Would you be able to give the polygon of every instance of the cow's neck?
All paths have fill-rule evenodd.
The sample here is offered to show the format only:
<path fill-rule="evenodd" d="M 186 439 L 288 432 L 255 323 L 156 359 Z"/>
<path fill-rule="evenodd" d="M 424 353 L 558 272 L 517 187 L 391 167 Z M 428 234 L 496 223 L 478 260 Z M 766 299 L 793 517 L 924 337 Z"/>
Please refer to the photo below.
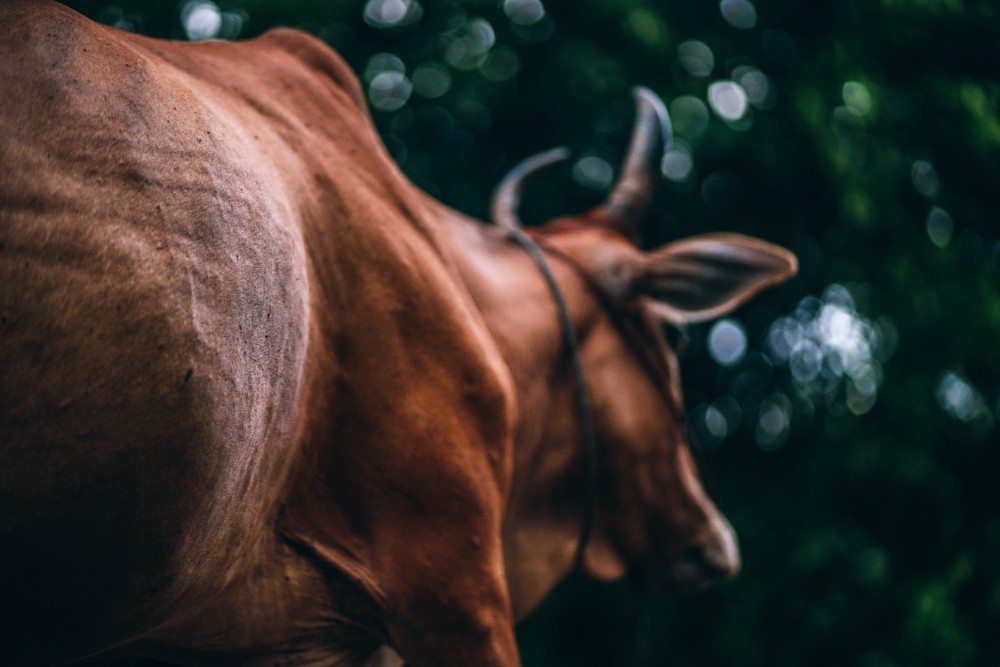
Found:
<path fill-rule="evenodd" d="M 516 388 L 518 420 L 514 440 L 514 471 L 505 530 L 505 550 L 514 611 L 520 617 L 532 609 L 556 583 L 572 569 L 584 504 L 582 484 L 577 485 L 581 468 L 581 434 L 574 390 L 576 381 L 567 360 L 554 299 L 537 267 L 523 248 L 507 240 L 501 230 L 447 211 L 453 263 L 465 283 L 511 373 Z M 596 307 L 595 300 L 574 269 L 557 260 L 549 263 L 572 315 L 577 321 L 589 318 Z"/>

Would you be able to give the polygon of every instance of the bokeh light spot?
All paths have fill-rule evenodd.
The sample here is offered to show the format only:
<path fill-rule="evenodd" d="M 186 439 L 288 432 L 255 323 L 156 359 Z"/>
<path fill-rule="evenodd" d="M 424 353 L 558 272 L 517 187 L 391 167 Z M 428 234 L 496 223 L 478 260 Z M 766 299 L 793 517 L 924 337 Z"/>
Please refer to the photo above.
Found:
<path fill-rule="evenodd" d="M 715 437 L 720 439 L 725 438 L 728 434 L 729 429 L 728 422 L 724 414 L 714 406 L 708 406 L 705 411 L 704 418 L 706 427 L 709 433 Z"/>
<path fill-rule="evenodd" d="M 705 43 L 698 40 L 689 40 L 680 44 L 678 48 L 678 59 L 682 67 L 690 74 L 697 77 L 708 77 L 713 71 L 715 62 L 713 52 Z"/>
<path fill-rule="evenodd" d="M 697 138 L 705 132 L 708 126 L 709 120 L 708 108 L 702 100 L 693 96 L 687 95 L 676 98 L 670 105 L 670 113 L 674 131 L 681 135 L 693 139 Z"/>
<path fill-rule="evenodd" d="M 544 18 L 546 14 L 544 6 L 540 0 L 504 0 L 502 6 L 503 11 L 510 21 L 517 25 L 526 26 L 534 24 Z"/>
<path fill-rule="evenodd" d="M 484 77 L 490 80 L 499 82 L 508 80 L 514 77 L 520 69 L 521 65 L 520 59 L 517 53 L 513 50 L 509 48 L 501 46 L 496 46 L 489 54 L 486 60 L 480 67 L 480 71 Z"/>
<path fill-rule="evenodd" d="M 379 75 L 385 72 L 395 72 L 404 74 L 406 69 L 405 63 L 397 56 L 393 54 L 384 52 L 377 53 L 370 58 L 363 72 L 363 77 L 369 84 Z"/>
<path fill-rule="evenodd" d="M 722 0 L 720 3 L 720 10 L 723 17 L 732 27 L 740 29 L 751 29 L 756 26 L 757 18 L 757 13 L 753 4 L 748 0 Z"/>
<path fill-rule="evenodd" d="M 595 156 L 589 156 L 583 158 L 576 162 L 573 168 L 573 175 L 575 180 L 583 186 L 593 189 L 602 189 L 609 186 L 613 178 L 613 170 L 610 164 L 603 159 Z"/>
<path fill-rule="evenodd" d="M 951 215 L 945 210 L 939 207 L 932 207 L 928 214 L 926 221 L 926 229 L 928 235 L 933 244 L 940 248 L 944 248 L 949 245 L 952 239 L 954 231 L 954 224 Z"/>
<path fill-rule="evenodd" d="M 369 86 L 369 97 L 373 106 L 377 109 L 389 112 L 398 110 L 406 104 L 412 92 L 412 85 L 402 72 L 394 71 L 385 71 L 374 77 Z"/>
<path fill-rule="evenodd" d="M 955 420 L 966 422 L 972 421 L 987 411 L 986 406 L 981 394 L 960 374 L 954 372 L 949 372 L 942 377 L 937 387 L 936 396 L 939 406 Z"/>
<path fill-rule="evenodd" d="M 452 83 L 452 76 L 446 67 L 433 63 L 429 63 L 420 66 L 413 72 L 412 81 L 415 92 L 423 97 L 430 99 L 438 98 L 444 95 L 450 90 Z"/>
<path fill-rule="evenodd" d="M 768 108 L 773 105 L 773 86 L 766 74 L 753 66 L 740 66 L 733 70 L 733 78 L 743 89 L 749 103 L 759 108 Z"/>
<path fill-rule="evenodd" d="M 742 118 L 747 111 L 748 101 L 744 89 L 736 82 L 726 80 L 712 83 L 708 90 L 708 100 L 714 111 L 722 118 L 728 121 L 736 121 Z"/>
<path fill-rule="evenodd" d="M 911 170 L 911 179 L 914 187 L 920 194 L 929 199 L 933 199 L 937 197 L 940 191 L 940 179 L 937 172 L 932 163 L 924 160 L 916 160 L 913 164 Z"/>
<path fill-rule="evenodd" d="M 646 8 L 635 8 L 628 13 L 625 23 L 630 32 L 640 41 L 650 47 L 655 47 L 665 43 L 667 35 L 667 29 L 658 15 Z"/>
<path fill-rule="evenodd" d="M 468 32 L 473 44 L 472 50 L 478 53 L 486 53 L 495 43 L 496 39 L 494 30 L 491 24 L 484 19 L 480 18 L 472 20 L 468 25 Z"/>
<path fill-rule="evenodd" d="M 383 29 L 407 27 L 416 24 L 422 18 L 423 8 L 417 0 L 369 0 L 365 6 L 363 14 L 365 22 L 376 28 Z"/>
<path fill-rule="evenodd" d="M 211 2 L 189 2 L 184 6 L 181 16 L 186 35 L 191 41 L 197 41 L 214 38 L 218 35 L 223 25 L 222 14 L 217 5 Z"/>
<path fill-rule="evenodd" d="M 488 55 L 496 40 L 495 32 L 491 24 L 484 19 L 479 18 L 468 22 L 461 31 L 448 45 L 445 51 L 445 59 L 449 65 L 462 70 L 473 70 L 481 66 L 487 61 Z"/>
<path fill-rule="evenodd" d="M 693 172 L 694 164 L 693 158 L 688 148 L 685 146 L 675 143 L 674 147 L 664 155 L 661 164 L 661 170 L 664 177 L 671 181 L 678 183 L 682 183 L 688 181 Z"/>
<path fill-rule="evenodd" d="M 871 112 L 873 105 L 873 98 L 867 86 L 857 81 L 848 81 L 843 85 L 842 92 L 842 96 L 847 109 L 857 116 L 862 117 L 866 116 Z"/>
<path fill-rule="evenodd" d="M 830 406 L 841 405 L 857 415 L 865 414 L 874 407 L 882 377 L 881 362 L 890 358 L 897 344 L 898 335 L 892 322 L 884 317 L 873 323 L 858 312 L 852 294 L 841 285 L 834 284 L 827 288 L 821 299 L 810 297 L 803 299 L 793 314 L 776 320 L 769 329 L 765 346 L 774 364 L 787 364 L 799 399 L 806 401 L 821 400 Z"/>
<path fill-rule="evenodd" d="M 779 392 L 772 395 L 761 402 L 758 414 L 758 420 L 755 433 L 758 446 L 765 451 L 773 450 L 779 448 L 787 439 L 791 423 L 791 403 L 785 395 Z"/>
<path fill-rule="evenodd" d="M 739 322 L 730 318 L 717 321 L 711 329 L 708 338 L 709 350 L 713 359 L 722 366 L 731 366 L 742 360 L 746 352 L 747 346 L 747 337 L 745 331 Z"/>

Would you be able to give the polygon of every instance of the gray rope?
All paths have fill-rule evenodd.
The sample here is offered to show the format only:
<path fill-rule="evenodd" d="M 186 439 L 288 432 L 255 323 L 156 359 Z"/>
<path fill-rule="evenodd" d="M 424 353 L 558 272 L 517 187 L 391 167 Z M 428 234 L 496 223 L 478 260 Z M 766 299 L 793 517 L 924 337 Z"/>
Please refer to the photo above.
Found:
<path fill-rule="evenodd" d="M 585 503 L 580 535 L 574 559 L 574 568 L 582 568 L 584 553 L 593 532 L 597 500 L 598 472 L 595 429 L 591 401 L 579 346 L 565 301 L 541 249 L 537 242 L 521 229 L 517 227 L 506 227 L 508 237 L 523 247 L 532 259 L 543 276 L 556 305 L 565 344 L 569 350 L 576 381 L 576 399 L 579 413 L 585 477 Z"/>

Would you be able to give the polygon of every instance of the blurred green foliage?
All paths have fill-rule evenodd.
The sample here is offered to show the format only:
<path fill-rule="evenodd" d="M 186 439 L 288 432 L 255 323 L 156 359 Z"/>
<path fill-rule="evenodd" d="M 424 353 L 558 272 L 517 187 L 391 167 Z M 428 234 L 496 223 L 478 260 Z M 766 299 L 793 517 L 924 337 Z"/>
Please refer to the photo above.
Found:
<path fill-rule="evenodd" d="M 589 665 L 767 666 L 852 665 L 867 667 L 1000 665 L 1000 442 L 995 425 L 1000 403 L 1000 5 L 962 0 L 675 1 L 631 0 L 341 0 L 333 2 L 241 0 L 195 3 L 93 0 L 69 3 L 95 19 L 155 36 L 184 39 L 191 33 L 192 12 L 200 8 L 201 31 L 245 39 L 276 25 L 298 26 L 326 40 L 348 59 L 370 93 L 375 121 L 395 159 L 415 183 L 458 209 L 485 218 L 492 187 L 517 160 L 554 145 L 568 145 L 579 158 L 598 158 L 534 182 L 526 193 L 525 216 L 530 222 L 585 208 L 600 199 L 608 168 L 623 154 L 631 120 L 630 86 L 644 84 L 662 95 L 674 114 L 678 152 L 645 233 L 649 245 L 708 230 L 731 229 L 763 237 L 793 248 L 803 265 L 799 278 L 742 310 L 732 321 L 746 334 L 747 347 L 736 361 L 719 364 L 710 326 L 695 329 L 683 369 L 694 430 L 709 446 L 708 463 L 744 549 L 745 569 L 738 581 L 697 597 L 640 594 L 625 584 L 601 585 L 573 578 L 521 627 L 526 666 Z"/>

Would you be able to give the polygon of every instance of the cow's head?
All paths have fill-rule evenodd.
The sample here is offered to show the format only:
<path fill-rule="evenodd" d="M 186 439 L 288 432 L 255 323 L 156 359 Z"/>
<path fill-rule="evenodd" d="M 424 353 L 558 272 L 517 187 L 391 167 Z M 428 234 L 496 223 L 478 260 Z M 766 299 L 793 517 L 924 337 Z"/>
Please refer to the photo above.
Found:
<path fill-rule="evenodd" d="M 734 531 L 703 488 L 686 425 L 676 357 L 664 331 L 728 314 L 762 289 L 789 279 L 797 270 L 796 258 L 783 248 L 737 234 L 713 234 L 683 239 L 649 251 L 637 247 L 637 224 L 651 201 L 663 153 L 670 140 L 669 121 L 661 101 L 648 90 L 638 89 L 636 126 L 621 176 L 605 203 L 584 215 L 557 219 L 532 231 L 554 265 L 561 265 L 562 284 L 579 337 L 598 438 L 598 499 L 595 530 L 582 559 L 585 572 L 605 580 L 629 574 L 645 586 L 693 590 L 735 575 L 741 563 Z M 565 373 L 554 393 L 565 397 L 562 413 L 554 410 L 542 441 L 545 453 L 536 457 L 537 467 L 532 471 L 547 488 L 519 507 L 518 525 L 508 531 L 507 559 L 516 611 L 524 615 L 571 566 L 583 495 L 579 429 L 566 426 L 574 420 L 573 373 Z M 502 183 L 494 200 L 493 219 L 510 228 L 519 224 L 516 212 L 522 181 L 533 172 L 566 157 L 563 151 L 554 151 L 525 162 Z"/>

